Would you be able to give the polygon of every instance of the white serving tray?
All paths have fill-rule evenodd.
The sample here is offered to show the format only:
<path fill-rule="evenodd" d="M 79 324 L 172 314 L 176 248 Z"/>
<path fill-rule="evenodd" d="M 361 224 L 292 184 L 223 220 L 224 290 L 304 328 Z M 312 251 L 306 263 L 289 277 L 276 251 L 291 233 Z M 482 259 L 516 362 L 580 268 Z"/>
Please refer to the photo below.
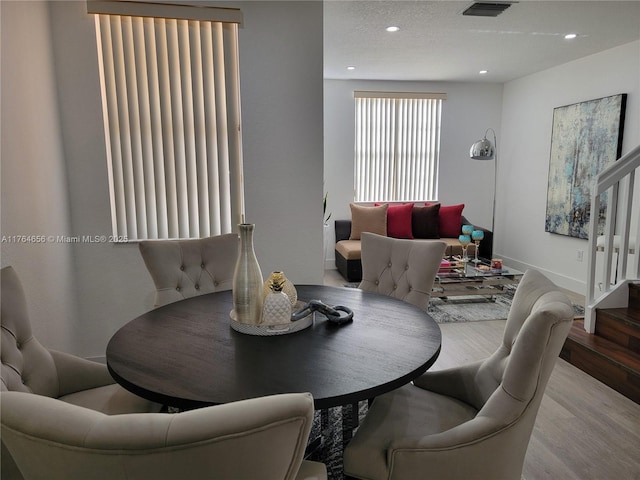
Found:
<path fill-rule="evenodd" d="M 254 325 L 242 323 L 238 321 L 234 309 L 230 313 L 230 325 L 232 329 L 241 333 L 246 334 L 260 336 L 270 336 L 287 334 L 299 331 L 309 327 L 313 324 L 314 318 L 314 313 L 312 312 L 302 319 L 284 324 L 274 325 Z M 306 305 L 304 302 L 298 301 L 295 306 L 294 311 L 298 311 Z"/>

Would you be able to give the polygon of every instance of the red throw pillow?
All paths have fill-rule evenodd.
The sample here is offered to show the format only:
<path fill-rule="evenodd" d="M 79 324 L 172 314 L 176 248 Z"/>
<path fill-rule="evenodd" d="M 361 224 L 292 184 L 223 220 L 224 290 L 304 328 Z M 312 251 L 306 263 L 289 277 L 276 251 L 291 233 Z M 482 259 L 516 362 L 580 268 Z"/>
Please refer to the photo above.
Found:
<path fill-rule="evenodd" d="M 408 203 L 403 205 L 389 205 L 387 212 L 387 236 L 395 238 L 413 239 L 412 228 L 412 214 L 414 203 Z M 380 203 L 376 203 L 375 206 L 380 206 Z"/>
<path fill-rule="evenodd" d="M 441 204 L 439 212 L 439 234 L 441 238 L 457 238 L 461 234 L 462 218 L 462 212 L 464 208 L 465 204 L 459 204 L 457 205 L 445 206 Z M 424 205 L 432 205 L 427 203 Z"/>

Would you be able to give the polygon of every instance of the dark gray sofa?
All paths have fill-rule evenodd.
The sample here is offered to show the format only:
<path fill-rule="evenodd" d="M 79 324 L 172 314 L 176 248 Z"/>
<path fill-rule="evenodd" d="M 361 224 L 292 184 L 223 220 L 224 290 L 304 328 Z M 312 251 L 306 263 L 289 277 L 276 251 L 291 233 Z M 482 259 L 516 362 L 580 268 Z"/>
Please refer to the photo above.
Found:
<path fill-rule="evenodd" d="M 336 248 L 335 253 L 335 264 L 337 269 L 348 282 L 359 282 L 362 278 L 362 265 L 358 252 L 354 252 L 357 258 L 347 258 Z M 492 233 L 490 230 L 476 226 L 475 228 L 484 231 L 484 239 L 480 242 L 479 253 L 479 257 L 486 259 L 492 259 Z M 336 247 L 340 241 L 349 240 L 351 232 L 351 219 L 347 220 L 335 220 L 335 227 Z M 461 247 L 457 238 L 441 238 L 436 240 L 445 241 L 448 245 L 445 254 L 445 258 L 461 254 Z M 473 224 L 464 217 L 462 217 L 462 224 Z M 426 239 L 416 239 L 416 241 L 430 241 Z M 474 252 L 471 245 L 469 252 Z"/>

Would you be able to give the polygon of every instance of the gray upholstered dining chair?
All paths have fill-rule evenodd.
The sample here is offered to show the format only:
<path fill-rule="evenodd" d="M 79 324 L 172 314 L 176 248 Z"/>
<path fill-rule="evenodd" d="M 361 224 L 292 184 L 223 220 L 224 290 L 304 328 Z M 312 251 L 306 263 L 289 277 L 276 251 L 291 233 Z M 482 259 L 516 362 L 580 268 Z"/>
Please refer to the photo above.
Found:
<path fill-rule="evenodd" d="M 239 240 L 237 234 L 225 234 L 198 239 L 182 240 L 151 240 L 139 242 L 139 249 L 145 264 L 156 287 L 155 306 L 160 306 L 180 300 L 207 293 L 231 289 L 237 256 Z"/>
<path fill-rule="evenodd" d="M 173 414 L 165 413 L 148 413 L 111 416 L 46 397 L 15 392 L 1 392 L 1 429 L 2 437 L 26 480 L 170 480 L 238 479 L 311 480 L 326 479 L 326 468 L 323 463 L 303 461 L 303 458 L 313 420 L 313 399 L 309 393 L 283 394 L 246 400 Z"/>
<path fill-rule="evenodd" d="M 375 480 L 383 479 L 520 480 L 529 440 L 548 380 L 572 323 L 573 311 L 570 301 L 555 285 L 538 271 L 527 270 L 516 291 L 506 324 L 502 343 L 492 355 L 483 361 L 455 368 L 425 373 L 411 384 L 376 398 L 355 436 L 346 449 L 344 457 L 345 472 L 352 477 Z"/>
<path fill-rule="evenodd" d="M 445 242 L 398 239 L 370 233 L 362 233 L 361 242 L 362 281 L 358 287 L 363 290 L 375 292 L 397 298 L 427 310 L 430 299 L 432 287 L 446 248 Z"/>
<path fill-rule="evenodd" d="M 16 391 L 56 398 L 68 403 L 85 407 L 107 414 L 150 412 L 160 411 L 161 406 L 143 399 L 122 388 L 114 382 L 105 365 L 94 362 L 65 353 L 47 349 L 33 335 L 23 286 L 13 267 L 9 266 L 1 269 L 0 288 L 1 292 L 0 315 L 1 331 L 1 391 Z M 6 452 L 3 439 L 2 443 L 1 474 L 2 479 L 20 479 L 10 455 Z"/>

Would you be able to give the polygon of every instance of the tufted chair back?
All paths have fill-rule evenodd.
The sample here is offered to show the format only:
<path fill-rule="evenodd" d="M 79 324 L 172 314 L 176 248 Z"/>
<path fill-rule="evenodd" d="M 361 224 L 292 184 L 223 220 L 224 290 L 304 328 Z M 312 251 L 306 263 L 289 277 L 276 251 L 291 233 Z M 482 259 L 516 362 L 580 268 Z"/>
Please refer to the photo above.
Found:
<path fill-rule="evenodd" d="M 313 399 L 309 393 L 286 394 L 257 398 L 173 414 L 161 413 L 143 413 L 112 416 L 49 398 L 17 392 L 1 392 L 1 432 L 3 441 L 27 480 L 164 480 L 237 479 L 326 480 L 326 466 L 303 459 L 313 419 Z"/>
<path fill-rule="evenodd" d="M 1 270 L 1 299 L 0 303 L 1 315 L 1 364 L 2 391 L 8 390 L 35 393 L 51 397 L 58 397 L 60 392 L 57 371 L 51 354 L 33 335 L 27 309 L 27 304 L 25 294 L 19 278 L 13 267 L 6 267 Z"/>
<path fill-rule="evenodd" d="M 27 309 L 26 296 L 19 278 L 13 267 L 8 266 L 0 271 L 0 291 L 1 384 L 0 390 L 37 394 L 32 396 L 53 397 L 67 403 L 79 405 L 108 414 L 116 414 L 146 412 L 157 412 L 161 406 L 147 401 L 134 395 L 115 384 L 105 365 L 68 354 L 45 348 L 33 335 Z M 0 478 L 11 480 L 22 480 L 23 478 L 5 445 L 3 436 L 1 447 L 0 462 Z"/>
<path fill-rule="evenodd" d="M 474 388 L 470 390 L 467 399 L 473 406 L 481 410 L 480 414 L 491 415 L 492 410 L 499 411 L 503 418 L 511 413 L 516 418 L 521 415 L 526 406 L 536 398 L 540 402 L 544 389 L 540 385 L 546 385 L 558 355 L 570 328 L 573 317 L 573 309 L 567 296 L 557 288 L 555 284 L 538 271 L 528 270 L 519 283 L 508 316 L 502 341 L 496 351 L 479 365 L 475 378 Z"/>
<path fill-rule="evenodd" d="M 359 289 L 375 292 L 397 298 L 427 310 L 434 281 L 446 248 L 446 243 L 438 241 L 427 241 L 391 238 L 371 233 L 362 233 L 361 238 L 362 279 Z"/>
<path fill-rule="evenodd" d="M 233 280 L 239 242 L 237 234 L 225 234 L 206 238 L 189 240 L 173 240 L 143 241 L 138 244 L 143 259 L 156 287 L 155 306 L 163 305 L 202 294 L 231 289 Z"/>
<path fill-rule="evenodd" d="M 502 342 L 494 353 L 484 360 L 443 370 L 428 371 L 409 385 L 376 398 L 344 454 L 345 473 L 352 477 L 379 480 L 441 479 L 466 480 L 520 479 L 530 438 L 549 378 L 573 322 L 573 311 L 570 300 L 548 279 L 538 271 L 528 270 L 519 283 L 506 324 Z"/>

